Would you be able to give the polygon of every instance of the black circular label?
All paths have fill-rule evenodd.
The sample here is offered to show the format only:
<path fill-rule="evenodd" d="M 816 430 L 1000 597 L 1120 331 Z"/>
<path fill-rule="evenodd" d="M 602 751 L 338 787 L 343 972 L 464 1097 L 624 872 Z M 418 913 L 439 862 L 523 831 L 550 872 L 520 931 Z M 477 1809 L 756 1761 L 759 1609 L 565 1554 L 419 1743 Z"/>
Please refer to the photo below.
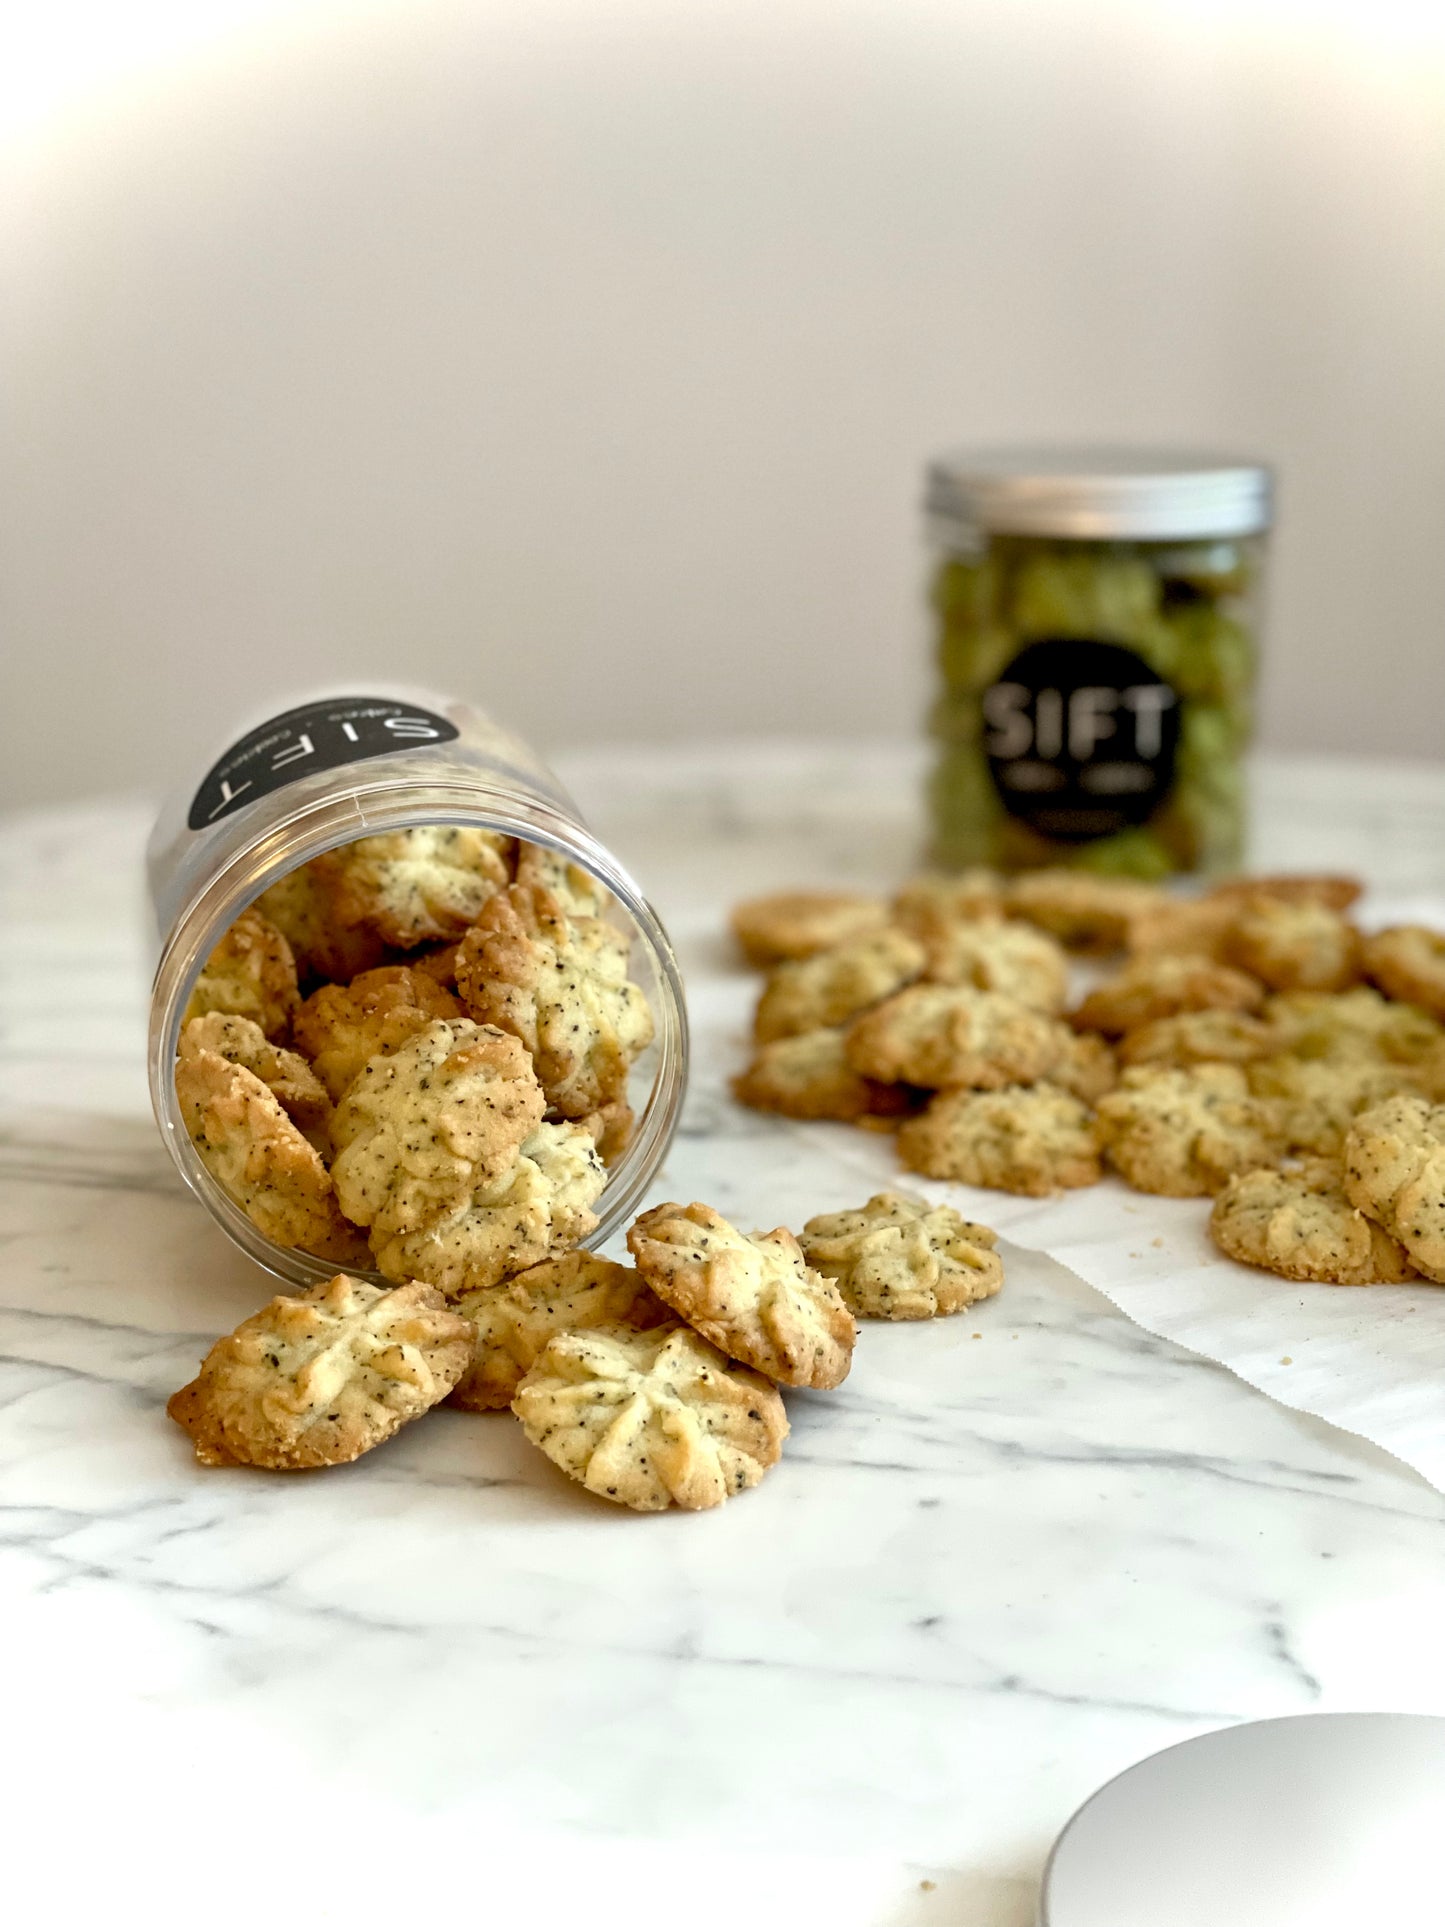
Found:
<path fill-rule="evenodd" d="M 983 696 L 984 746 L 992 778 L 1007 812 L 1047 838 L 1082 843 L 1146 822 L 1172 787 L 1179 734 L 1179 694 L 1128 648 L 1091 638 L 1058 636 L 1029 643 Z"/>
<path fill-rule="evenodd" d="M 363 697 L 317 700 L 269 719 L 233 744 L 209 771 L 192 800 L 187 823 L 191 830 L 201 830 L 301 776 L 413 747 L 457 739 L 458 729 L 445 718 L 409 702 Z"/>

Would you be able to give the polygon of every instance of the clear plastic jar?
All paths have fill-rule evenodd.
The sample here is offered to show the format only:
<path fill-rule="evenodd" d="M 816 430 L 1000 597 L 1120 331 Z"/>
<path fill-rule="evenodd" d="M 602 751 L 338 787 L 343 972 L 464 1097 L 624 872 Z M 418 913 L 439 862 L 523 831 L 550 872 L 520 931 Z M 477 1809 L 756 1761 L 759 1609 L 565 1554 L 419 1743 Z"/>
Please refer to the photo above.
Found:
<path fill-rule="evenodd" d="M 931 860 L 941 867 L 1070 865 L 1142 877 L 1236 869 L 1243 860 L 1246 823 L 1245 754 L 1252 728 L 1265 544 L 1272 511 L 1271 476 L 1258 464 L 1188 455 L 1086 452 L 949 456 L 928 469 L 927 512 L 933 558 L 930 597 L 941 686 L 928 725 L 939 749 L 930 780 Z"/>
<path fill-rule="evenodd" d="M 530 748 L 469 705 L 425 691 L 383 685 L 362 696 L 323 694 L 259 719 L 173 792 L 158 818 L 147 851 L 148 879 L 161 945 L 152 996 L 148 1051 L 151 1103 L 169 1153 L 185 1181 L 235 1243 L 275 1275 L 299 1286 L 327 1278 L 337 1267 L 304 1251 L 274 1245 L 206 1170 L 183 1125 L 175 1091 L 175 1064 L 182 1017 L 201 967 L 234 918 L 279 878 L 311 858 L 363 836 L 431 824 L 487 828 L 555 850 L 604 885 L 633 937 L 632 970 L 654 1013 L 655 1040 L 633 1068 L 628 1096 L 637 1115 L 633 1138 L 610 1171 L 590 1245 L 599 1246 L 631 1218 L 674 1135 L 685 1090 L 688 1034 L 682 979 L 664 927 L 632 878 L 588 830 L 573 800 Z"/>

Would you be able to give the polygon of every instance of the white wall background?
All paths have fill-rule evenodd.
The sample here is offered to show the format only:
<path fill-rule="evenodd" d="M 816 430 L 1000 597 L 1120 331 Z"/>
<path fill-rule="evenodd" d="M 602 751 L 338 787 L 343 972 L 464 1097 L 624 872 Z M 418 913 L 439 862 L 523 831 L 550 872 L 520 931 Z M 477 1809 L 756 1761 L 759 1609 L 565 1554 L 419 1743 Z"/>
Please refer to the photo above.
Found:
<path fill-rule="evenodd" d="M 10 803 L 164 781 L 180 743 L 219 735 L 240 708 L 317 680 L 394 673 L 475 694 L 544 743 L 801 730 L 857 736 L 913 731 L 928 677 L 917 614 L 919 465 L 938 444 L 1019 437 L 1193 440 L 1266 452 L 1284 472 L 1264 734 L 1277 745 L 1445 752 L 1445 9 L 1413 0 L 1135 0 L 513 0 L 336 5 L 272 0 L 53 0 L 20 26 L 0 78 L 8 122 L 5 353 L 10 412 L 0 517 L 5 615 L 0 792 Z"/>

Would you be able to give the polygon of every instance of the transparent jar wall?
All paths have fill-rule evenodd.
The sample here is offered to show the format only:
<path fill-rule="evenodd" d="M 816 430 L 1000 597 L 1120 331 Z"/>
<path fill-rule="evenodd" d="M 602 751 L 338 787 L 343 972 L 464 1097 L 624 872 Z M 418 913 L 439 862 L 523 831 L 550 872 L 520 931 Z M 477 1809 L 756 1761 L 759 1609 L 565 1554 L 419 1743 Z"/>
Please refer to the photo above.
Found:
<path fill-rule="evenodd" d="M 943 869 L 983 864 L 1010 870 L 1057 864 L 1145 877 L 1234 870 L 1243 862 L 1247 807 L 1244 757 L 1252 731 L 1266 542 L 1264 535 L 1193 541 L 1091 541 L 950 532 L 934 537 L 929 599 L 939 690 L 928 721 L 937 749 L 929 784 L 930 858 Z M 989 757 L 998 741 L 984 707 L 989 693 L 1029 644 L 1058 637 L 1090 639 L 1127 648 L 1177 693 L 1178 731 L 1172 782 L 1145 819 L 1078 841 L 1043 833 L 1005 801 Z"/>
<path fill-rule="evenodd" d="M 255 796 L 222 803 L 213 821 L 205 822 L 206 807 L 219 796 L 214 758 L 200 764 L 164 804 L 148 846 L 146 869 L 161 943 L 152 996 L 148 1052 L 152 1107 L 168 1150 L 181 1175 L 230 1237 L 268 1270 L 296 1286 L 330 1277 L 336 1265 L 269 1241 L 211 1176 L 185 1132 L 175 1095 L 174 1068 L 182 1016 L 202 965 L 234 918 L 264 890 L 304 861 L 360 837 L 428 824 L 453 824 L 494 830 L 548 847 L 596 878 L 613 896 L 618 922 L 632 933 L 632 973 L 652 1007 L 656 1038 L 633 1069 L 628 1096 L 638 1117 L 633 1139 L 610 1171 L 590 1245 L 599 1246 L 632 1217 L 675 1132 L 685 1088 L 688 1038 L 683 986 L 670 942 L 655 912 L 629 874 L 588 831 L 573 800 L 531 749 L 470 706 L 428 691 L 375 685 L 363 696 L 323 693 L 244 725 L 226 742 L 254 741 L 259 747 L 244 763 Z M 415 720 L 397 747 L 327 768 L 316 767 L 351 719 L 360 734 L 387 714 L 427 714 L 455 733 L 448 740 L 427 739 Z M 231 788 L 239 799 L 241 775 L 232 769 Z"/>

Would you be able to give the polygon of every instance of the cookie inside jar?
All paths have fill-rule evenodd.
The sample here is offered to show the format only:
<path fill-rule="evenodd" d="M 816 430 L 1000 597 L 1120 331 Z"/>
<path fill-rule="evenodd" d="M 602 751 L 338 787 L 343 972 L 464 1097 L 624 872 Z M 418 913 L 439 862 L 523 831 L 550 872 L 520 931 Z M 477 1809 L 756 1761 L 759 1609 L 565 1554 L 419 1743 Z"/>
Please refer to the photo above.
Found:
<path fill-rule="evenodd" d="M 629 903 L 594 872 L 550 844 L 472 822 L 412 823 L 331 845 L 272 878 L 209 945 L 178 996 L 169 1081 L 189 1177 L 224 1223 L 266 1263 L 287 1254 L 310 1276 L 309 1262 L 398 1283 L 417 1278 L 455 1298 L 593 1240 L 603 1225 L 603 1194 L 636 1156 L 639 1120 L 655 1107 L 671 1012 L 659 997 L 657 949 Z"/>

